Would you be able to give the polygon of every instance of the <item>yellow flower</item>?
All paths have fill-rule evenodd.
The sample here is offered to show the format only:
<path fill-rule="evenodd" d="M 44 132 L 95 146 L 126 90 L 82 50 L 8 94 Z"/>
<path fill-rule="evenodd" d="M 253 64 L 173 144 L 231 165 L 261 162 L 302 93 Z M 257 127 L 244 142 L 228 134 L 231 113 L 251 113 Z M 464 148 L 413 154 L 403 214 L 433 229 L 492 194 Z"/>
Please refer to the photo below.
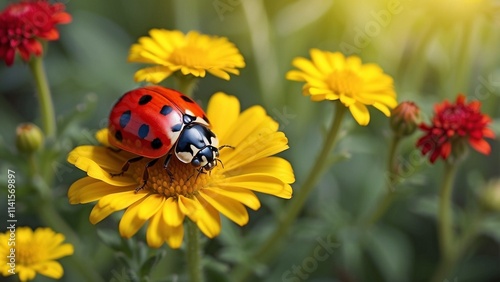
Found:
<path fill-rule="evenodd" d="M 393 84 L 393 79 L 388 75 L 383 73 L 383 70 L 377 64 L 362 64 L 360 58 L 356 56 L 344 57 L 344 55 L 338 52 L 333 53 L 312 48 L 310 52 L 312 60 L 300 57 L 294 59 L 292 64 L 300 70 L 291 70 L 286 75 L 286 79 L 297 81 L 305 81 L 306 83 L 303 88 L 303 95 L 311 95 L 311 100 L 315 101 L 330 100 L 338 100 L 349 109 L 356 121 L 361 125 L 367 125 L 370 120 L 370 115 L 366 106 L 371 105 L 382 112 L 389 117 L 391 109 L 397 106 L 396 95 Z"/>
<path fill-rule="evenodd" d="M 156 65 L 142 69 L 136 72 L 135 77 L 135 81 L 146 81 L 156 84 L 167 78 L 174 72 L 179 71 L 184 75 L 190 74 L 196 77 L 204 77 L 207 71 L 213 75 L 226 80 L 230 79 L 229 73 L 238 75 L 240 70 L 236 69 L 246 66 L 243 57 L 233 43 L 224 37 L 208 36 L 195 31 L 191 31 L 185 35 L 181 32 L 176 30 L 154 29 L 149 31 L 150 36 L 140 38 L 138 43 L 132 45 L 128 58 L 129 62 L 136 62 Z"/>
<path fill-rule="evenodd" d="M 73 254 L 74 250 L 72 245 L 68 243 L 62 244 L 65 238 L 63 234 L 56 233 L 49 228 L 38 228 L 34 231 L 28 227 L 18 227 L 13 234 L 10 230 L 5 233 L 0 233 L 0 269 L 3 276 L 8 276 L 14 273 L 19 274 L 19 281 L 24 281 L 33 280 L 37 273 L 51 278 L 58 279 L 62 277 L 64 272 L 60 263 L 54 260 Z M 12 253 L 13 248 L 15 251 L 15 261 L 11 261 Z"/>
<path fill-rule="evenodd" d="M 175 156 L 171 159 L 168 168 L 173 175 L 172 182 L 164 168 L 162 159 L 149 169 L 149 179 L 144 189 L 137 192 L 134 190 L 142 184 L 142 176 L 145 165 L 149 160 L 133 163 L 128 171 L 122 176 L 111 177 L 110 173 L 118 173 L 126 161 L 135 156 L 124 151 L 116 152 L 107 148 L 107 129 L 101 130 L 96 137 L 105 146 L 81 146 L 74 149 L 68 156 L 68 161 L 80 169 L 86 171 L 88 176 L 76 181 L 67 192 L 71 204 L 97 202 L 90 215 L 90 220 L 94 225 L 114 212 L 126 209 L 119 223 L 119 231 L 122 237 L 130 238 L 149 220 L 146 236 L 148 246 L 159 247 L 165 242 L 172 248 L 180 248 L 184 234 L 183 221 L 187 215 L 209 239 L 217 236 L 221 229 L 220 212 L 242 227 L 248 222 L 249 216 L 245 206 L 255 210 L 259 209 L 261 203 L 253 191 L 288 199 L 292 197 L 292 189 L 290 184 L 294 182 L 294 175 L 291 165 L 283 158 L 272 156 L 288 148 L 286 135 L 278 130 L 278 124 L 268 116 L 262 107 L 254 106 L 240 113 L 240 105 L 236 97 L 217 92 L 210 100 L 207 115 L 211 122 L 213 132 L 218 136 L 220 144 L 235 147 L 221 149 L 220 156 L 221 163 L 208 173 L 197 175 L 196 169 L 190 164 L 181 163 Z"/>

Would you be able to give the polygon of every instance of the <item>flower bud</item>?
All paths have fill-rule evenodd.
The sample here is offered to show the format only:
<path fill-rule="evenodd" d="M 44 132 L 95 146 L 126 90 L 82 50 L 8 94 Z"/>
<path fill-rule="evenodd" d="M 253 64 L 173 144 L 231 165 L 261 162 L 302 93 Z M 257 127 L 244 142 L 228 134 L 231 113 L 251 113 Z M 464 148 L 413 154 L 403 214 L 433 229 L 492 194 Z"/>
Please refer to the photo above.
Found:
<path fill-rule="evenodd" d="M 481 204 L 486 210 L 496 212 L 500 212 L 500 179 L 496 179 L 491 181 L 486 185 L 486 186 L 481 192 L 480 196 L 480 200 Z"/>
<path fill-rule="evenodd" d="M 390 124 L 392 129 L 396 135 L 401 137 L 408 136 L 414 133 L 418 126 L 421 120 L 420 117 L 420 110 L 418 106 L 413 102 L 408 101 L 400 103 L 394 110 L 393 108 L 390 119 Z"/>
<path fill-rule="evenodd" d="M 32 153 L 36 151 L 42 147 L 44 142 L 44 138 L 43 133 L 39 127 L 31 123 L 21 123 L 16 129 L 16 146 L 18 151 L 26 153 Z"/>

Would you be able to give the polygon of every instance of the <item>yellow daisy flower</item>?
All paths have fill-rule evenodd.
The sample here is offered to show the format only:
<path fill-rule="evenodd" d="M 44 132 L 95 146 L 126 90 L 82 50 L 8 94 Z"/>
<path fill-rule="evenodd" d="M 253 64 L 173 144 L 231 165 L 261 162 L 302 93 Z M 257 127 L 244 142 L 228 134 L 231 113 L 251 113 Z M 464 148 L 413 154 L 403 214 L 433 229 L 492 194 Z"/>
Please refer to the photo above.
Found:
<path fill-rule="evenodd" d="M 338 52 L 334 53 L 317 49 L 310 49 L 311 60 L 300 57 L 294 59 L 292 64 L 300 70 L 291 70 L 286 75 L 286 79 L 297 81 L 305 81 L 306 83 L 303 88 L 303 94 L 311 96 L 311 100 L 315 101 L 330 100 L 338 100 L 349 109 L 356 121 L 361 125 L 367 125 L 370 120 L 370 115 L 366 106 L 371 105 L 382 112 L 389 117 L 391 109 L 397 106 L 396 95 L 393 84 L 393 79 L 388 75 L 376 64 L 362 64 L 361 59 L 356 56 L 345 57 L 344 55 Z"/>
<path fill-rule="evenodd" d="M 172 248 L 179 248 L 183 240 L 183 221 L 187 215 L 209 239 L 217 236 L 221 229 L 220 212 L 242 227 L 248 222 L 249 216 L 246 207 L 256 210 L 260 207 L 260 202 L 253 191 L 288 199 L 292 197 L 292 189 L 290 184 L 294 182 L 294 175 L 290 163 L 283 158 L 272 156 L 288 148 L 286 135 L 278 130 L 278 124 L 268 116 L 262 107 L 254 106 L 240 113 L 240 104 L 236 97 L 217 92 L 210 100 L 207 115 L 210 120 L 213 132 L 218 136 L 220 144 L 235 147 L 221 149 L 220 156 L 221 163 L 208 173 L 197 175 L 197 170 L 191 165 L 180 162 L 174 155 L 167 168 L 174 174 L 172 182 L 164 168 L 162 159 L 149 169 L 149 179 L 145 188 L 137 192 L 134 190 L 141 185 L 144 167 L 149 160 L 133 163 L 125 175 L 112 177 L 110 173 L 119 173 L 124 163 L 135 155 L 122 151 L 116 152 L 108 148 L 107 129 L 101 130 L 97 135 L 98 140 L 105 146 L 81 146 L 74 149 L 68 156 L 68 161 L 80 169 L 86 171 L 88 176 L 76 181 L 67 192 L 71 204 L 97 202 L 90 215 L 90 220 L 94 225 L 114 212 L 126 209 L 119 223 L 119 231 L 122 237 L 130 238 L 149 220 L 146 236 L 148 246 L 159 247 L 165 242 Z"/>
<path fill-rule="evenodd" d="M 49 228 L 38 228 L 34 231 L 28 227 L 17 227 L 14 234 L 9 230 L 5 233 L 0 233 L 0 270 L 3 276 L 8 276 L 14 273 L 18 274 L 20 281 L 24 281 L 33 280 L 37 273 L 51 278 L 58 279 L 62 277 L 64 272 L 61 264 L 55 260 L 73 254 L 74 250 L 72 245 L 68 243 L 62 244 L 65 239 L 64 234 L 56 233 Z M 12 260 L 12 249 L 15 250 L 15 260 Z"/>
<path fill-rule="evenodd" d="M 208 36 L 195 31 L 191 31 L 185 35 L 181 32 L 176 30 L 154 29 L 149 31 L 150 36 L 139 38 L 139 43 L 132 45 L 128 58 L 129 62 L 136 62 L 156 65 L 142 69 L 136 72 L 135 77 L 135 81 L 145 81 L 156 84 L 167 78 L 174 72 L 179 71 L 184 75 L 190 74 L 196 77 L 204 77 L 207 71 L 213 75 L 226 80 L 230 79 L 229 73 L 237 75 L 240 74 L 238 68 L 243 68 L 245 64 L 243 57 L 234 44 L 224 37 Z"/>

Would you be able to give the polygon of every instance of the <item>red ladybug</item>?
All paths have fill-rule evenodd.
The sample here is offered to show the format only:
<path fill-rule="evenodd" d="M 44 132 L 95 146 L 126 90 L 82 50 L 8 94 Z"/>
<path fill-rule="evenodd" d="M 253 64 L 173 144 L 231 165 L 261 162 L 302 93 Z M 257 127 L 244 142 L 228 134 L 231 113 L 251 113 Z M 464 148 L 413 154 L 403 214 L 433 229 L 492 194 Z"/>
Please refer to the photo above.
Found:
<path fill-rule="evenodd" d="M 164 167 L 172 180 L 172 174 L 167 168 L 173 151 L 178 159 L 185 163 L 191 163 L 201 173 L 213 169 L 217 164 L 219 155 L 218 140 L 216 136 L 210 129 L 210 123 L 204 112 L 199 105 L 190 98 L 175 90 L 157 86 L 146 86 L 125 93 L 114 105 L 109 116 L 109 129 L 108 140 L 111 145 L 140 156 L 135 158 L 128 160 L 122 168 L 122 172 L 114 175 L 120 175 L 127 171 L 130 163 L 138 161 L 144 157 L 154 159 L 146 165 L 143 177 L 144 182 L 138 190 L 142 189 L 146 184 L 148 179 L 148 168 L 156 163 L 158 159 L 166 155 Z"/>

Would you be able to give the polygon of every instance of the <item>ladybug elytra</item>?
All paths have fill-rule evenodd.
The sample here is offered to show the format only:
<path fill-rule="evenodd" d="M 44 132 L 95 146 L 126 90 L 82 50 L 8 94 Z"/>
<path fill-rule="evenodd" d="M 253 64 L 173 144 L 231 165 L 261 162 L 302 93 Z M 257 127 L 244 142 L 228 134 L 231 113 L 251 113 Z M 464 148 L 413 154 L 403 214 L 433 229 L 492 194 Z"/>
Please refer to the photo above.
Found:
<path fill-rule="evenodd" d="M 198 169 L 199 173 L 212 170 L 217 164 L 219 155 L 219 143 L 217 137 L 210 129 L 210 123 L 204 112 L 198 104 L 190 98 L 175 90 L 158 86 L 146 86 L 125 93 L 114 105 L 109 116 L 108 139 L 111 145 L 125 151 L 138 155 L 138 157 L 129 160 L 123 165 L 121 173 L 111 175 L 120 175 L 127 171 L 130 164 L 140 160 L 144 157 L 154 159 L 146 165 L 143 176 L 143 185 L 136 190 L 142 189 L 146 185 L 148 178 L 148 168 L 156 163 L 158 159 L 166 155 L 164 167 L 172 180 L 172 175 L 167 166 L 173 153 L 182 163 L 190 163 Z"/>

